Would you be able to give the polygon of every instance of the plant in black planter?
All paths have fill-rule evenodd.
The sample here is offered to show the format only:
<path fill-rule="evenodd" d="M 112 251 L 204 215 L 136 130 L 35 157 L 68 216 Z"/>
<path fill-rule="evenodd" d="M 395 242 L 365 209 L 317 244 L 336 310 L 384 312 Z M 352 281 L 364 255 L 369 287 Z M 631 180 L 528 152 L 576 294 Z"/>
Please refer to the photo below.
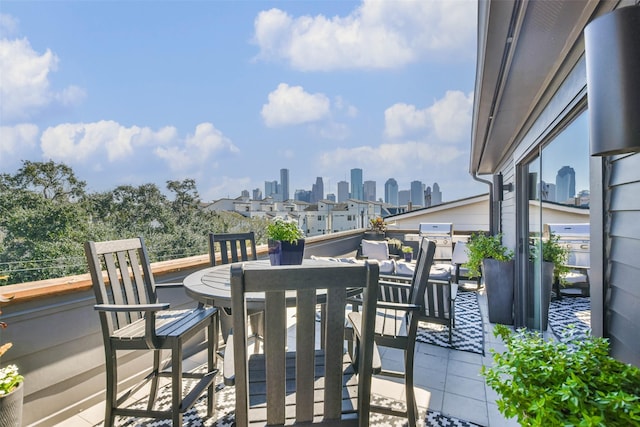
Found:
<path fill-rule="evenodd" d="M 403 246 L 402 249 L 403 255 L 406 262 L 410 262 L 412 260 L 413 254 L 413 248 L 410 246 Z"/>
<path fill-rule="evenodd" d="M 493 332 L 506 343 L 506 351 L 499 353 L 493 350 L 494 366 L 481 368 L 487 384 L 501 396 L 496 402 L 500 412 L 509 418 L 516 417 L 520 426 L 640 426 L 640 369 L 616 360 L 608 355 L 608 340 L 588 335 L 585 340 L 576 340 L 569 345 L 543 339 L 540 333 L 521 330 L 514 333 L 507 326 L 497 325 Z"/>
<path fill-rule="evenodd" d="M 384 240 L 385 236 L 386 228 L 386 224 L 381 217 L 376 217 L 369 220 L 369 228 L 364 234 L 364 239 L 369 240 Z"/>
<path fill-rule="evenodd" d="M 305 241 L 303 232 L 295 221 L 285 219 L 281 217 L 276 217 L 267 225 L 268 247 L 270 260 L 272 265 L 284 265 L 301 264 L 303 258 Z"/>
<path fill-rule="evenodd" d="M 513 324 L 514 266 L 513 258 L 515 253 L 502 244 L 502 234 L 489 235 L 479 232 L 471 235 L 467 243 L 468 262 L 463 265 L 469 270 L 469 277 L 478 277 L 483 276 L 487 295 L 489 318 L 491 323 Z"/>
<path fill-rule="evenodd" d="M 22 423 L 22 414 L 24 385 L 23 387 L 24 378 L 19 372 L 16 365 L 8 365 L 0 369 L 0 427 L 11 426 L 19 427 Z M 12 346 L 12 343 L 6 343 L 0 347 L 0 357 L 6 353 Z M 0 302 L 8 302 L 13 298 L 0 295 Z M 8 325 L 4 322 L 0 322 L 0 328 L 5 329 Z"/>
<path fill-rule="evenodd" d="M 568 257 L 568 250 L 559 243 L 559 237 L 552 232 L 548 239 L 541 240 L 542 254 L 542 265 L 539 267 L 535 267 L 535 262 L 540 259 L 540 245 L 534 244 L 530 246 L 530 259 L 533 263 L 530 267 L 530 280 L 533 284 L 534 276 L 534 268 L 541 268 L 541 313 L 540 326 L 541 330 L 546 330 L 548 323 L 548 312 L 551 299 L 552 286 L 555 280 L 560 281 L 563 273 L 568 271 L 566 264 Z"/>

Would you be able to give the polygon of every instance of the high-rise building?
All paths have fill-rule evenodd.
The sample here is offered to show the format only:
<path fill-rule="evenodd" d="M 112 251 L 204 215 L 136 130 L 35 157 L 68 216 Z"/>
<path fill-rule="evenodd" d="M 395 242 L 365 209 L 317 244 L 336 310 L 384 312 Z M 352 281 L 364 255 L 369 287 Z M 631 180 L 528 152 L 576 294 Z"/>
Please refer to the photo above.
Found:
<path fill-rule="evenodd" d="M 424 184 L 420 181 L 416 180 L 411 182 L 410 186 L 411 196 L 410 195 L 411 202 L 414 208 L 420 206 L 425 206 L 424 195 Z"/>
<path fill-rule="evenodd" d="M 442 194 L 439 187 L 439 185 L 437 182 L 433 184 L 433 186 L 431 194 L 431 202 L 430 206 L 433 206 L 438 205 L 442 203 Z"/>
<path fill-rule="evenodd" d="M 363 189 L 363 173 L 362 169 L 356 168 L 351 169 L 351 198 L 358 200 L 364 200 Z"/>
<path fill-rule="evenodd" d="M 575 185 L 575 172 L 573 168 L 569 166 L 564 166 L 558 170 L 556 178 L 556 201 L 560 203 L 566 203 L 570 199 L 574 198 L 576 194 Z"/>
<path fill-rule="evenodd" d="M 280 181 L 281 189 L 280 193 L 282 194 L 282 200 L 285 201 L 289 200 L 289 170 L 284 168 L 280 170 Z"/>
<path fill-rule="evenodd" d="M 363 200 L 368 201 L 376 201 L 376 182 L 374 181 L 368 180 L 363 183 Z"/>
<path fill-rule="evenodd" d="M 322 177 L 317 177 L 316 182 L 316 183 L 312 185 L 311 196 L 311 203 L 316 203 L 324 198 L 324 187 Z"/>
<path fill-rule="evenodd" d="M 294 198 L 296 201 L 301 201 L 309 203 L 311 202 L 311 191 L 302 189 L 299 189 L 295 191 Z"/>
<path fill-rule="evenodd" d="M 425 202 L 423 206 L 428 207 L 432 206 L 432 192 L 431 187 L 427 186 L 424 192 L 424 198 Z"/>
<path fill-rule="evenodd" d="M 409 204 L 411 194 L 410 190 L 401 190 L 399 191 L 398 192 L 398 206 L 405 206 Z"/>
<path fill-rule="evenodd" d="M 252 191 L 253 196 L 252 199 L 255 200 L 262 200 L 262 191 L 258 188 L 257 188 Z"/>
<path fill-rule="evenodd" d="M 336 200 L 340 203 L 345 202 L 349 199 L 349 183 L 345 181 L 339 181 L 337 185 L 338 195 L 338 200 Z"/>
<path fill-rule="evenodd" d="M 267 197 L 273 197 L 275 198 L 278 192 L 278 182 L 276 181 L 265 181 L 265 187 L 264 196 Z"/>
<path fill-rule="evenodd" d="M 328 193 L 326 196 L 326 200 L 333 201 L 331 202 L 336 202 L 336 195 L 333 193 Z"/>
<path fill-rule="evenodd" d="M 385 202 L 393 206 L 398 206 L 398 186 L 397 181 L 393 178 L 389 178 L 385 183 Z"/>
<path fill-rule="evenodd" d="M 250 196 L 250 195 L 249 191 L 245 189 L 241 191 L 241 198 L 248 200 Z"/>

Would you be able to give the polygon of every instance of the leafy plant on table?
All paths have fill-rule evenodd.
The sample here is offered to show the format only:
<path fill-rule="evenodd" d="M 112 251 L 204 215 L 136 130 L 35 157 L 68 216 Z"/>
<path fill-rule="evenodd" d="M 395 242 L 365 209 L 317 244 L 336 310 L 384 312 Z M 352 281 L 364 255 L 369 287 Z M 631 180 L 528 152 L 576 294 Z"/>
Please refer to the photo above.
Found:
<path fill-rule="evenodd" d="M 405 253 L 413 253 L 413 248 L 410 246 L 403 246 L 402 248 L 402 252 Z"/>
<path fill-rule="evenodd" d="M 551 233 L 548 240 L 542 240 L 542 259 L 546 262 L 552 262 L 554 265 L 554 278 L 562 280 L 562 275 L 570 271 L 566 264 L 568 259 L 569 252 L 567 248 L 563 246 L 559 243 L 559 236 L 554 233 Z M 534 259 L 538 257 L 538 249 L 535 245 L 531 247 L 530 257 Z"/>
<path fill-rule="evenodd" d="M 12 364 L 2 368 L 0 368 L 0 397 L 8 394 L 16 388 L 25 378 L 20 374 L 16 365 Z M 3 355 L 12 347 L 12 343 L 4 343 L 0 348 L 0 357 Z M 7 297 L 0 294 L 0 302 L 8 302 L 14 297 Z M 8 325 L 4 322 L 0 322 L 0 328 L 5 329 Z"/>
<path fill-rule="evenodd" d="M 267 226 L 267 237 L 272 240 L 281 241 L 285 241 L 290 243 L 294 243 L 300 239 L 304 238 L 304 234 L 295 221 L 291 220 L 287 220 L 281 217 L 275 217 Z"/>
<path fill-rule="evenodd" d="M 494 366 L 481 368 L 488 385 L 501 396 L 497 401 L 498 408 L 507 418 L 516 417 L 521 426 L 640 426 L 640 369 L 632 365 L 625 364 L 608 356 L 608 340 L 589 335 L 583 340 L 576 340 L 569 345 L 543 339 L 540 333 L 521 330 L 514 332 L 505 325 L 496 325 L 494 334 L 506 343 L 506 350 L 503 354 L 492 350 Z"/>
<path fill-rule="evenodd" d="M 370 229 L 375 232 L 384 233 L 386 230 L 386 224 L 382 218 L 381 217 L 378 217 L 370 219 Z"/>
<path fill-rule="evenodd" d="M 502 234 L 488 235 L 482 232 L 478 232 L 472 234 L 468 240 L 467 247 L 468 261 L 463 266 L 468 269 L 469 278 L 480 277 L 481 273 L 482 260 L 486 258 L 491 258 L 500 261 L 509 261 L 513 259 L 514 255 L 513 251 L 502 244 Z"/>

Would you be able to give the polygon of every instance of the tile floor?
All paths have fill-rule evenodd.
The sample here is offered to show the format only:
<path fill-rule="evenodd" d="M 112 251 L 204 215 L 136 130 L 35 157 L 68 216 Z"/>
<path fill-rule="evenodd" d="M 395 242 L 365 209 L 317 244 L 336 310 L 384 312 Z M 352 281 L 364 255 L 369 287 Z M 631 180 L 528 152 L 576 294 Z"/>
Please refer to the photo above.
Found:
<path fill-rule="evenodd" d="M 495 392 L 487 386 L 480 372 L 481 367 L 493 363 L 489 349 L 501 350 L 504 345 L 493 336 L 493 325 L 488 323 L 486 297 L 481 290 L 479 297 L 480 306 L 484 321 L 485 343 L 486 356 L 419 343 L 417 347 L 415 377 L 416 392 L 419 406 L 426 407 L 450 416 L 473 422 L 480 425 L 490 427 L 517 426 L 517 422 L 513 419 L 507 420 L 500 414 L 495 403 L 497 396 Z M 57 426 L 72 427 L 85 427 L 94 426 L 101 423 L 103 419 L 104 403 L 100 403 L 62 422 Z M 391 379 L 374 378 L 374 393 L 403 401 L 404 396 L 403 385 Z M 381 354 L 385 367 L 402 369 L 401 352 L 388 349 Z M 193 360 L 194 367 L 199 365 L 201 361 Z"/>

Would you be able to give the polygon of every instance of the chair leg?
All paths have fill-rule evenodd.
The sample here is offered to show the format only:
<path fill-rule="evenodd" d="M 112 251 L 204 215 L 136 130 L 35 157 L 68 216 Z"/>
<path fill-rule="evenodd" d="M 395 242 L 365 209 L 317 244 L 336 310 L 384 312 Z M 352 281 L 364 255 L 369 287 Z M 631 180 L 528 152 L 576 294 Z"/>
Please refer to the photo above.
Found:
<path fill-rule="evenodd" d="M 172 349 L 171 364 L 172 376 L 172 420 L 173 426 L 182 426 L 182 412 L 179 410 L 182 402 L 182 341 L 179 339 L 174 342 Z"/>
<path fill-rule="evenodd" d="M 105 417 L 104 422 L 106 427 L 110 427 L 114 425 L 115 417 L 113 409 L 117 401 L 117 356 L 115 350 L 106 349 L 106 394 Z"/>
<path fill-rule="evenodd" d="M 405 379 L 406 399 L 406 403 L 408 423 L 410 427 L 416 427 L 418 416 L 418 410 L 415 396 L 414 383 L 414 354 L 415 348 L 413 345 L 409 345 L 405 352 Z"/>
<path fill-rule="evenodd" d="M 153 360 L 152 375 L 153 375 L 151 383 L 149 398 L 147 408 L 147 410 L 152 410 L 157 394 L 159 381 L 160 367 L 161 354 L 161 350 L 154 350 L 153 352 L 154 362 Z"/>
<path fill-rule="evenodd" d="M 216 358 L 218 338 L 218 323 L 219 325 L 218 315 L 216 314 L 211 320 L 208 330 L 207 336 L 208 340 L 208 349 L 207 360 L 208 372 L 213 372 L 216 368 Z M 207 405 L 207 414 L 210 418 L 213 416 L 215 409 L 215 402 L 216 398 L 215 391 L 215 382 L 214 380 L 208 388 Z"/>

